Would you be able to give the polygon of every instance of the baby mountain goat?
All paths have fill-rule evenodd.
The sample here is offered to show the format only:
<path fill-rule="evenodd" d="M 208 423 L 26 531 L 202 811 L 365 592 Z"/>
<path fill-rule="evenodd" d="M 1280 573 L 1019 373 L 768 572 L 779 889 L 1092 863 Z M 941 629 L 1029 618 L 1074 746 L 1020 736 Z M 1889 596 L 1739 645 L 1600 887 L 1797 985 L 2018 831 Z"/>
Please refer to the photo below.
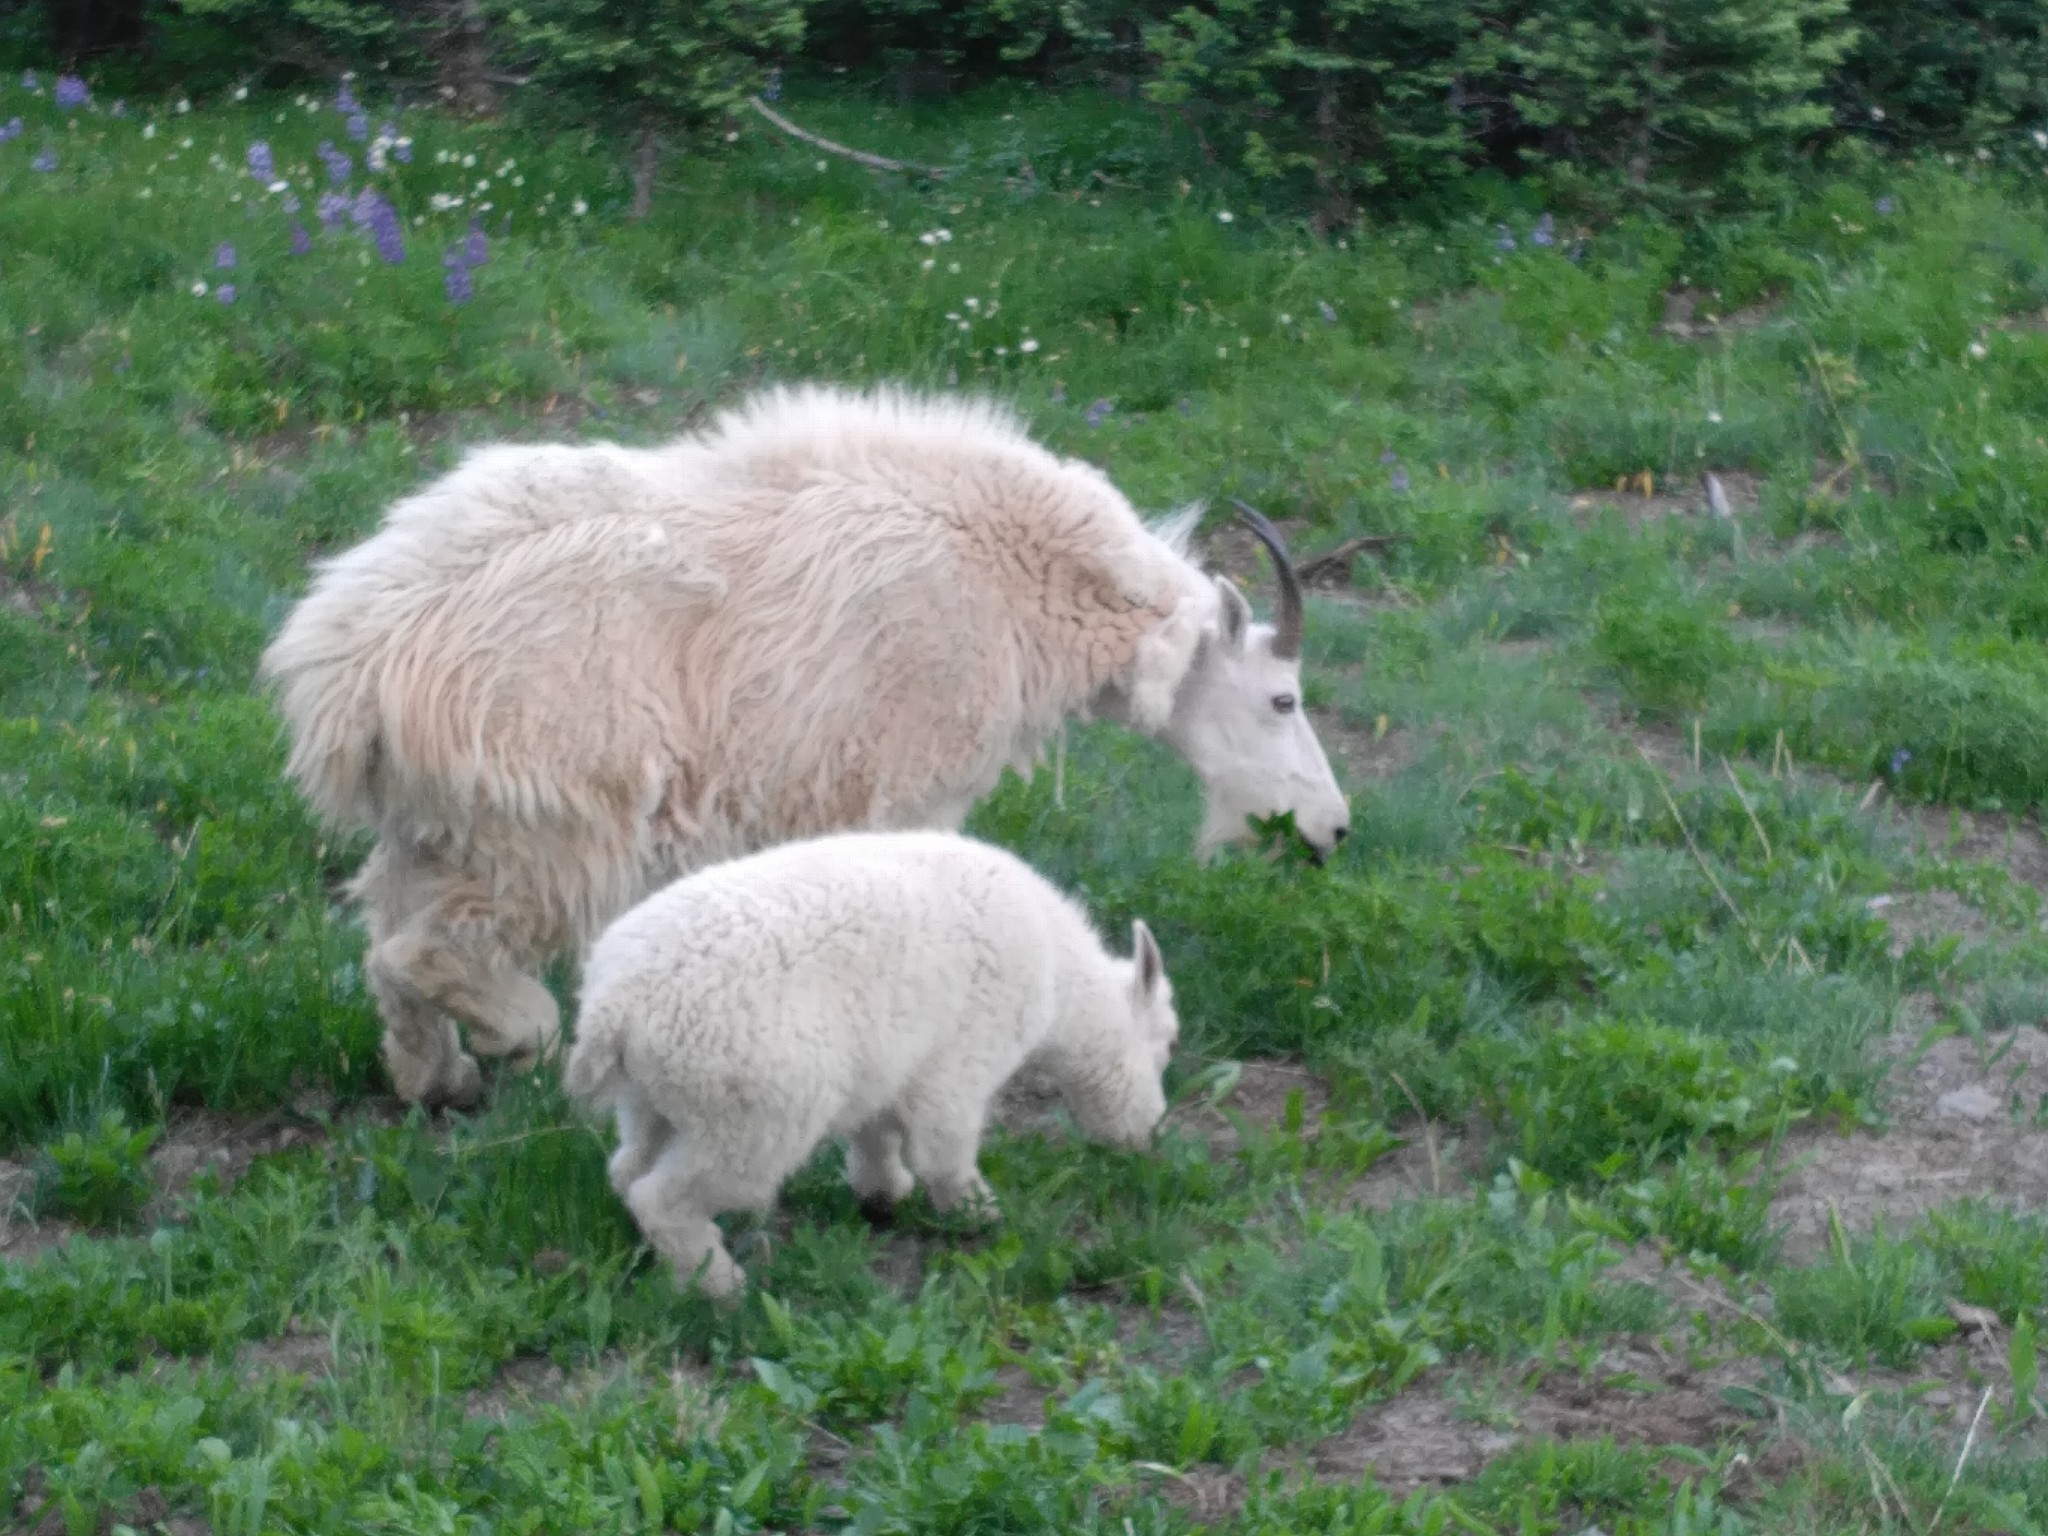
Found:
<path fill-rule="evenodd" d="M 896 1202 L 921 1178 L 935 1207 L 996 1213 L 976 1160 L 985 1120 L 997 1090 L 1028 1061 L 1048 1073 L 1088 1137 L 1129 1148 L 1145 1145 L 1166 1108 L 1161 1078 L 1179 1033 L 1171 986 L 1149 930 L 1134 922 L 1132 959 L 1113 959 L 1080 908 L 1013 854 L 948 832 L 843 833 L 779 846 L 681 878 L 618 917 L 591 947 L 565 1079 L 569 1095 L 587 1110 L 615 1114 L 620 1137 L 609 1177 L 649 1242 L 673 1263 L 677 1282 L 725 1298 L 745 1283 L 711 1219 L 722 1210 L 763 1210 L 826 1136 L 846 1138 L 848 1182 L 864 1199 Z"/>

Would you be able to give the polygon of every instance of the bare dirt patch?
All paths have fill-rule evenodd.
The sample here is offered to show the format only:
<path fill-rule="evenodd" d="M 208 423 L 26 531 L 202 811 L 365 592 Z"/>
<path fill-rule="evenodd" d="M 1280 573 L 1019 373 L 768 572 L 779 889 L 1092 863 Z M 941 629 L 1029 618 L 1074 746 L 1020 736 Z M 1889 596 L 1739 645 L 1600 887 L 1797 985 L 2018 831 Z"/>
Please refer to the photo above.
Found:
<path fill-rule="evenodd" d="M 202 1518 L 172 1514 L 170 1503 L 154 1482 L 129 1498 L 100 1506 L 93 1530 L 106 1533 L 120 1527 L 157 1536 L 209 1536 L 214 1528 Z M 60 1501 L 47 1494 L 45 1477 L 40 1466 L 31 1466 L 22 1479 L 22 1493 L 13 1512 L 18 1523 L 11 1528 L 16 1536 L 68 1536 L 71 1528 Z"/>
<path fill-rule="evenodd" d="M 1987 1197 L 2022 1208 L 2048 1208 L 2048 1127 L 2034 1117 L 2048 1090 L 2048 1032 L 2026 1025 L 1980 1043 L 1964 1035 L 1949 1035 L 1915 1058 L 1918 1030 L 1900 1030 L 1883 1047 L 1899 1060 L 1891 1075 L 1893 1123 L 1885 1132 L 1805 1130 L 1788 1139 L 1781 1164 L 1791 1169 L 1773 1200 L 1772 1218 L 1786 1227 L 1784 1255 L 1791 1262 L 1809 1262 L 1828 1251 L 1831 1211 L 1851 1233 L 1869 1230 L 1880 1218 L 1894 1234 L 1943 1204 L 1967 1197 Z"/>
<path fill-rule="evenodd" d="M 1402 1202 L 1431 1198 L 1465 1199 L 1485 1180 L 1487 1135 L 1484 1123 L 1476 1114 L 1458 1127 L 1419 1120 L 1396 1128 L 1404 1143 L 1374 1163 L 1346 1192 L 1341 1203 L 1347 1207 L 1369 1211 L 1385 1211 Z"/>
<path fill-rule="evenodd" d="M 1662 333 L 1675 339 L 1688 341 L 1738 335 L 1759 329 L 1770 323 L 1782 307 L 1782 300 L 1775 299 L 1735 308 L 1724 313 L 1719 311 L 1720 298 L 1714 292 L 1683 286 L 1675 286 L 1664 293 L 1663 317 L 1658 328 Z"/>
<path fill-rule="evenodd" d="M 1368 1474 L 1393 1496 L 1470 1480 L 1495 1458 L 1528 1442 L 1612 1438 L 1619 1444 L 1714 1448 L 1733 1438 L 1753 1438 L 1762 1426 L 1725 1394 L 1730 1387 L 1753 1387 L 1765 1377 L 1757 1361 L 1731 1361 L 1698 1370 L 1652 1341 L 1617 1341 L 1585 1376 L 1555 1371 L 1530 1384 L 1510 1374 L 1452 1368 L 1434 1371 L 1394 1398 L 1363 1410 L 1346 1429 L 1310 1447 L 1308 1459 L 1320 1481 L 1356 1481 Z"/>
<path fill-rule="evenodd" d="M 1330 1102 L 1328 1086 L 1299 1063 L 1282 1060 L 1249 1060 L 1237 1063 L 1237 1080 L 1227 1093 L 1211 1101 L 1211 1095 L 1195 1092 L 1171 1107 L 1165 1123 L 1206 1142 L 1215 1156 L 1233 1156 L 1243 1141 L 1232 1112 L 1253 1128 L 1271 1131 L 1285 1124 L 1290 1095 L 1301 1093 L 1303 1135 L 1315 1136 Z M 1068 1122 L 1051 1079 L 1029 1069 L 1016 1075 L 998 1096 L 991 1113 L 992 1122 L 1012 1134 L 1065 1135 Z"/>
<path fill-rule="evenodd" d="M 253 1383 L 265 1376 L 288 1375 L 317 1380 L 331 1375 L 335 1364 L 331 1337 L 327 1332 L 309 1327 L 296 1318 L 288 1322 L 284 1333 L 268 1339 L 245 1341 L 237 1353 L 237 1363 L 244 1380 Z"/>
<path fill-rule="evenodd" d="M 505 1362 L 488 1385 L 470 1390 L 464 1397 L 465 1417 L 498 1421 L 554 1405 L 587 1403 L 616 1388 L 627 1387 L 642 1394 L 665 1378 L 680 1424 L 714 1425 L 721 1411 L 708 1374 L 678 1358 L 665 1371 L 620 1351 L 607 1351 L 590 1363 L 566 1369 L 545 1355 L 519 1355 Z"/>
<path fill-rule="evenodd" d="M 1568 506 L 1582 527 L 1607 508 L 1617 512 L 1632 529 L 1670 517 L 1712 515 L 1704 478 L 1688 483 L 1666 481 L 1661 488 L 1647 471 L 1639 477 L 1621 479 L 1611 488 L 1590 488 L 1574 492 Z M 1732 470 L 1716 473 L 1734 515 L 1740 517 L 1754 510 L 1759 503 L 1762 480 L 1753 473 Z"/>
<path fill-rule="evenodd" d="M 2031 817 L 1965 811 L 1942 805 L 1904 805 L 1893 803 L 1887 811 L 1892 824 L 1904 830 L 1914 851 L 1924 857 L 1952 861 L 1981 861 L 2001 865 L 2015 879 L 2048 895 L 2048 839 Z"/>
<path fill-rule="evenodd" d="M 1389 725 L 1383 732 L 1375 725 L 1354 724 L 1337 710 L 1310 711 L 1317 736 L 1340 771 L 1340 777 L 1354 787 L 1375 785 L 1395 776 L 1416 761 L 1421 752 L 1422 736 L 1406 727 Z"/>

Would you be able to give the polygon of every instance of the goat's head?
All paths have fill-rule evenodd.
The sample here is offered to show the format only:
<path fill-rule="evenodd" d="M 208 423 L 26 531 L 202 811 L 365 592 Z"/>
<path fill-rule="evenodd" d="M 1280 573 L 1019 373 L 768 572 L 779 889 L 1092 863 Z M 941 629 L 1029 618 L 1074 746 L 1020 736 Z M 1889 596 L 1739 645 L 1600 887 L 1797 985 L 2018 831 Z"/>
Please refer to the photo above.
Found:
<path fill-rule="evenodd" d="M 1301 696 L 1302 590 L 1281 537 L 1262 515 L 1239 500 L 1240 515 L 1272 556 L 1279 582 L 1279 607 L 1274 624 L 1256 623 L 1247 599 L 1227 577 L 1214 577 L 1220 601 L 1215 632 L 1204 639 L 1174 699 L 1173 712 L 1161 736 L 1185 756 L 1205 786 L 1206 814 L 1197 849 L 1203 854 L 1252 835 L 1251 819 L 1292 812 L 1295 825 L 1319 863 L 1348 834 L 1351 811 L 1304 709 Z"/>

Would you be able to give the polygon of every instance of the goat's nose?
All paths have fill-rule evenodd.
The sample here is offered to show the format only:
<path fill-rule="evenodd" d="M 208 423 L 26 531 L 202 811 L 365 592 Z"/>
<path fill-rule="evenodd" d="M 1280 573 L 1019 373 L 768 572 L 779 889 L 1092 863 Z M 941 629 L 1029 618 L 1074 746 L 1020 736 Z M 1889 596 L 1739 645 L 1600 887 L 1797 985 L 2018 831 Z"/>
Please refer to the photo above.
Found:
<path fill-rule="evenodd" d="M 1339 825 L 1333 831 L 1333 845 L 1342 842 L 1348 836 L 1349 830 L 1348 825 Z"/>

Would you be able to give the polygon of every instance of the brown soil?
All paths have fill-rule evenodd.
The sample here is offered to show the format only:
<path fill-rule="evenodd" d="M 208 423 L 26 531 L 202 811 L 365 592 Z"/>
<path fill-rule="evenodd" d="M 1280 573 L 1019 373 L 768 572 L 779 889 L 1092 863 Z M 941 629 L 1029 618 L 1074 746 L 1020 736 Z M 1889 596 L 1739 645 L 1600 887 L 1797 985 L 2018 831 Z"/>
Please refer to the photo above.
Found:
<path fill-rule="evenodd" d="M 1717 312 L 1718 301 L 1712 292 L 1682 286 L 1675 286 L 1664 294 L 1664 313 L 1659 328 L 1665 335 L 1681 340 L 1696 340 L 1735 335 L 1759 329 L 1770 323 L 1782 307 L 1782 302 L 1775 300 L 1736 308 L 1726 313 Z"/>
<path fill-rule="evenodd" d="M 1738 1360 L 1698 1370 L 1652 1341 L 1618 1341 L 1603 1354 L 1596 1369 L 1582 1376 L 1559 1370 L 1530 1385 L 1503 1374 L 1440 1368 L 1391 1400 L 1364 1409 L 1345 1430 L 1311 1447 L 1309 1457 L 1319 1479 L 1354 1482 L 1370 1472 L 1379 1485 L 1397 1497 L 1422 1488 L 1467 1481 L 1498 1456 L 1530 1441 L 1611 1438 L 1622 1444 L 1707 1448 L 1757 1432 L 1759 1422 L 1724 1396 L 1724 1388 L 1756 1385 L 1765 1375 L 1760 1362 Z"/>
<path fill-rule="evenodd" d="M 1869 1230 L 1880 1218 L 1895 1235 L 1934 1208 L 1965 1197 L 1986 1197 L 2023 1207 L 2048 1207 L 2048 1127 L 2032 1119 L 2048 1090 L 2048 1031 L 2024 1025 L 1984 1043 L 1951 1034 L 1915 1058 L 1919 1029 L 1896 1033 L 1885 1047 L 1899 1061 L 1892 1074 L 1892 1123 L 1884 1132 L 1810 1129 L 1789 1137 L 1782 1163 L 1792 1168 L 1773 1200 L 1772 1219 L 1787 1226 L 1784 1255 L 1790 1262 L 1811 1262 L 1829 1249 L 1831 1210 L 1850 1234 Z"/>

